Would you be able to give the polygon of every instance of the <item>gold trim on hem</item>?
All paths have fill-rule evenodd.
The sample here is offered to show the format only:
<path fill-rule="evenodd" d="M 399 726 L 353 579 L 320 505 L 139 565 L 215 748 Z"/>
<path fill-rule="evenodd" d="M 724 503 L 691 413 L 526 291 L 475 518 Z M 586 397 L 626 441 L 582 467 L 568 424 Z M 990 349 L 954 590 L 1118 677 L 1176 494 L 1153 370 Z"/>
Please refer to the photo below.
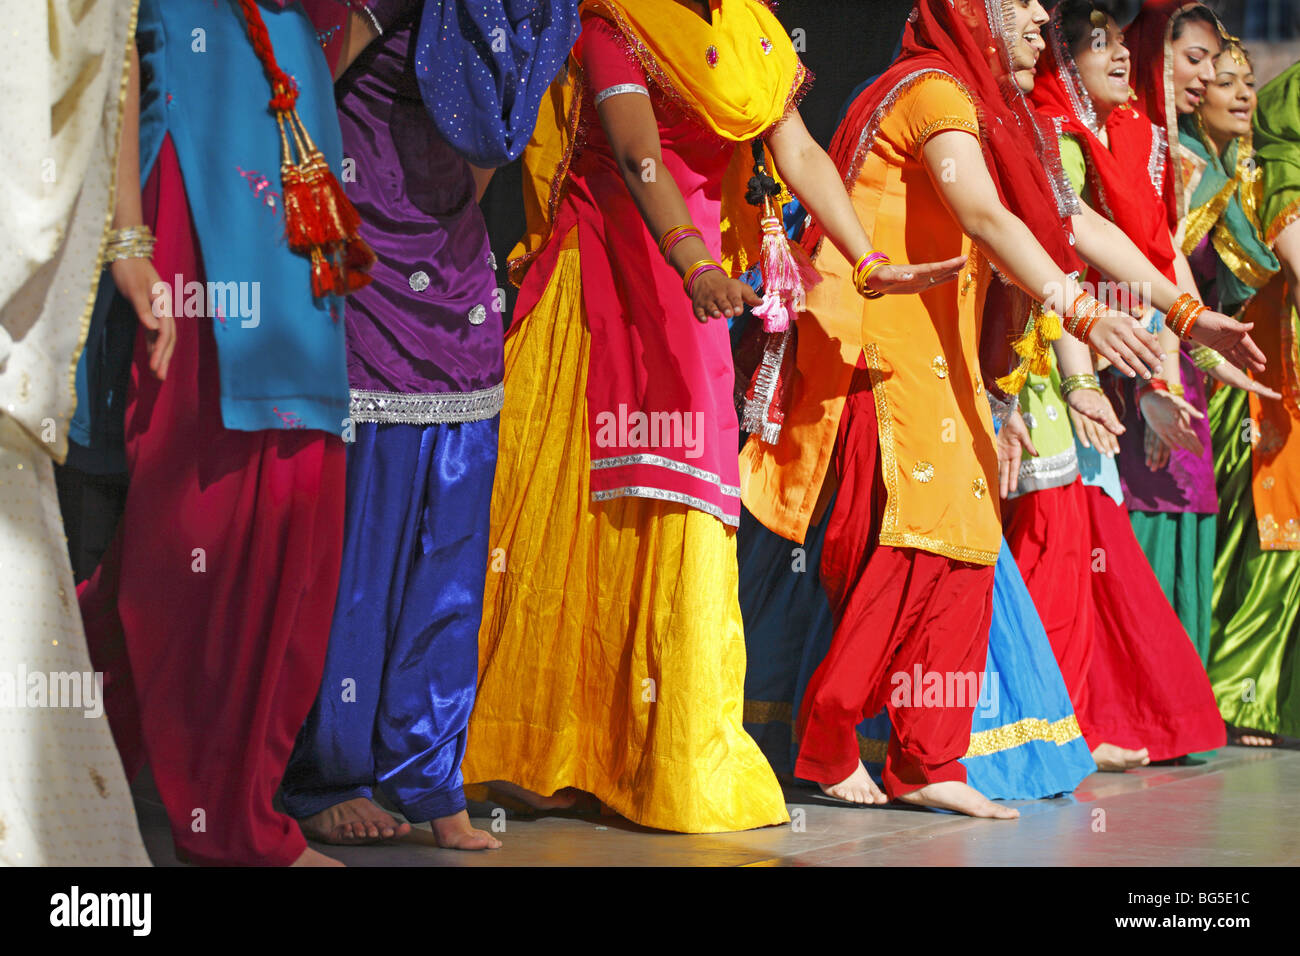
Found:
<path fill-rule="evenodd" d="M 1300 219 L 1300 197 L 1285 206 L 1271 222 L 1268 228 L 1265 241 L 1269 248 L 1273 246 L 1281 232 L 1295 221 Z"/>
<path fill-rule="evenodd" d="M 1258 265 L 1249 255 L 1227 226 L 1226 222 L 1220 220 L 1213 230 L 1211 240 L 1214 247 L 1225 264 L 1237 279 L 1253 289 L 1258 290 L 1268 283 L 1274 273 Z"/>
<path fill-rule="evenodd" d="M 1040 718 L 1027 718 L 999 727 L 973 733 L 965 757 L 980 757 L 1012 749 L 1029 742 L 1037 741 L 1050 742 L 1062 746 L 1083 737 L 1075 714 L 1053 722 Z"/>
<path fill-rule="evenodd" d="M 888 741 L 875 738 L 870 738 L 857 734 L 858 739 L 860 758 L 863 763 L 883 764 L 886 760 L 888 751 Z"/>
<path fill-rule="evenodd" d="M 1184 221 L 1184 237 L 1182 248 L 1184 255 L 1190 255 L 1223 215 L 1236 189 L 1236 180 L 1228 180 L 1210 200 L 1189 212 Z"/>
<path fill-rule="evenodd" d="M 793 723 L 793 703 L 781 701 L 769 701 L 745 699 L 742 718 L 742 723 Z"/>
<path fill-rule="evenodd" d="M 879 537 L 879 544 L 887 546 L 917 549 L 941 555 L 958 561 L 989 566 L 995 565 L 998 557 L 998 552 L 972 548 L 948 543 L 928 536 L 907 532 L 882 532 Z"/>

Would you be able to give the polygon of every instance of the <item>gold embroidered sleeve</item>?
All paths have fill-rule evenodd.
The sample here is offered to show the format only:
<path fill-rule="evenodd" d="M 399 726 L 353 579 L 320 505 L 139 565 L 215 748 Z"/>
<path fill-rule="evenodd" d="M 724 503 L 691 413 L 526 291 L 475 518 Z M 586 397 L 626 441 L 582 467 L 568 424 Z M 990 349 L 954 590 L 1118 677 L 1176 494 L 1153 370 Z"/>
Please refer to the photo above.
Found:
<path fill-rule="evenodd" d="M 976 122 L 965 117 L 949 116 L 931 121 L 919 131 L 915 142 L 914 155 L 918 158 L 930 138 L 938 133 L 951 130 L 959 130 L 968 132 L 979 138 L 979 129 Z"/>

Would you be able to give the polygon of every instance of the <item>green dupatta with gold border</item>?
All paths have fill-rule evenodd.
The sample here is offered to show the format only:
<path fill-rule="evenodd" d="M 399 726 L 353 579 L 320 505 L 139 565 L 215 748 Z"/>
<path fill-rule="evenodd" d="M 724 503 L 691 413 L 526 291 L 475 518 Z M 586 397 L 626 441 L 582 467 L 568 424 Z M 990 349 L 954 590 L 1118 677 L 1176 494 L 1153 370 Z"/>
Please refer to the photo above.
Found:
<path fill-rule="evenodd" d="M 1184 232 L 1183 252 L 1190 255 L 1208 234 L 1220 261 L 1218 280 L 1221 302 L 1240 305 L 1270 280 L 1281 266 L 1264 240 L 1260 214 L 1263 192 L 1262 171 L 1254 158 L 1250 133 L 1232 140 L 1221 155 L 1206 132 L 1197 115 L 1180 117 L 1180 147 L 1184 153 L 1184 161 L 1193 171 L 1187 184 L 1194 187 L 1190 197 Z"/>

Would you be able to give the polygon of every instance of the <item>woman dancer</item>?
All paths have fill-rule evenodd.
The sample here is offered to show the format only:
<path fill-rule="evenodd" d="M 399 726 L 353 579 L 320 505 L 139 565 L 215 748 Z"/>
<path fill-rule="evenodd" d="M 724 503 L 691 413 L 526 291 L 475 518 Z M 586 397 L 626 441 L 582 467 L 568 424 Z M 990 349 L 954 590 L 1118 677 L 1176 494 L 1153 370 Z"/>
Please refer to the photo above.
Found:
<path fill-rule="evenodd" d="M 970 744 L 962 760 L 970 786 L 991 799 L 1037 799 L 1071 791 L 1096 768 L 1081 731 L 1048 638 L 1013 557 L 1003 541 L 995 568 L 988 655 L 974 695 L 978 698 L 970 730 Z M 738 534 L 741 609 L 744 617 L 747 660 L 745 724 L 780 777 L 791 778 L 798 748 L 794 739 L 794 714 L 798 713 L 808 682 L 829 651 L 835 622 L 818 573 L 828 524 L 825 517 L 811 525 L 801 547 L 762 527 L 746 509 Z M 883 767 L 892 731 L 886 711 L 863 720 L 856 729 L 862 760 L 875 781 Z M 743 354 L 750 341 L 750 327 L 740 322 L 733 332 Z M 801 208 L 791 208 L 785 217 L 801 235 L 805 215 Z M 911 695 L 912 674 L 896 690 Z M 846 113 L 857 93 L 844 105 Z"/>
<path fill-rule="evenodd" d="M 1039 457 L 1022 462 L 1007 514 L 1007 535 L 1046 625 L 1094 758 L 1103 770 L 1120 770 L 1214 746 L 1223 739 L 1201 666 L 1137 542 L 1124 511 L 1113 456 L 1125 431 L 1117 422 L 1098 381 L 1089 351 L 1079 343 L 1063 338 L 1056 342 L 1050 374 L 1031 377 L 1019 403 Z M 1061 155 L 1072 186 L 1085 201 L 1112 216 L 1169 286 L 1175 274 L 1175 254 L 1158 193 L 1136 191 L 1153 159 L 1152 124 L 1125 106 L 1128 99 L 1128 52 L 1106 7 L 1083 0 L 1058 6 L 1046 31 L 1048 42 L 1032 92 L 1035 108 L 1062 132 Z M 1130 626 L 1138 618 L 1145 624 L 1139 633 Z"/>
<path fill-rule="evenodd" d="M 573 802 L 565 787 L 588 792 L 619 813 L 646 826 L 697 833 L 779 824 L 788 818 L 776 778 L 741 724 L 744 645 L 737 595 L 735 527 L 740 518 L 732 362 L 725 318 L 760 300 L 717 265 L 719 257 L 740 272 L 755 259 L 738 256 L 737 231 L 756 236 L 757 215 L 742 196 L 753 162 L 750 141 L 763 136 L 780 173 L 821 217 L 846 255 L 862 257 L 871 247 L 826 156 L 809 136 L 794 107 L 808 79 L 779 20 L 754 0 L 589 0 L 582 5 L 583 34 L 526 153 L 530 231 L 511 268 L 523 284 L 506 350 L 507 395 L 493 505 L 490 561 L 480 651 L 480 682 L 464 770 L 467 781 L 504 781 L 509 791 L 542 808 Z M 957 274 L 960 258 L 930 267 L 883 266 L 872 277 L 871 291 L 915 291 Z"/>
<path fill-rule="evenodd" d="M 863 216 L 876 222 L 885 249 L 921 257 L 964 249 L 964 232 L 974 236 L 984 265 L 969 269 L 955 294 L 942 290 L 887 310 L 850 304 L 852 267 L 833 250 L 822 250 L 817 267 L 828 280 L 809 297 L 812 321 L 801 324 L 795 401 L 775 450 L 751 438 L 742 457 L 746 504 L 767 527 L 800 541 L 831 487 L 824 479 L 833 457 L 839 485 L 822 562 L 822 577 L 836 613 L 836 639 L 805 695 L 797 727 L 801 750 L 795 772 L 832 794 L 863 803 L 884 801 L 860 762 L 853 727 L 889 700 L 893 673 L 965 674 L 983 666 L 994 569 L 1000 543 L 993 431 L 976 353 L 980 335 L 995 353 L 1004 343 L 1000 327 L 1016 306 L 1000 282 L 990 285 L 989 259 L 1035 298 L 1065 313 L 1069 326 L 1129 372 L 1157 365 L 1152 337 L 1134 332 L 1132 318 L 1107 311 L 1066 273 L 1078 268 L 1068 217 L 1076 216 L 1078 250 L 1104 268 L 1149 279 L 1117 229 L 1079 207 L 1061 179 L 1043 169 L 1055 161 L 1055 143 L 1034 120 L 1014 78 L 1036 62 L 1045 14 L 1037 2 L 978 3 L 918 3 L 898 62 L 854 103 L 831 148 Z M 884 776 L 888 796 L 983 816 L 1014 817 L 967 786 L 959 760 L 968 748 L 973 704 L 889 709 L 895 732 Z M 1223 316 L 1208 316 L 1207 335 L 1248 353 L 1242 327 Z M 1050 336 L 1050 322 L 1040 322 L 1033 333 L 1035 353 Z M 999 373 L 1009 367 L 1002 353 L 990 361 Z M 1170 305 L 1175 297 L 1166 284 L 1158 293 Z M 1013 420 L 1007 427 L 1023 437 L 1023 425 Z"/>
<path fill-rule="evenodd" d="M 348 453 L 348 496 L 343 565 L 321 692 L 297 740 L 282 790 L 285 807 L 317 841 L 353 843 L 403 835 L 409 828 L 372 802 L 379 788 L 409 822 L 428 822 L 442 847 L 470 850 L 500 847 L 497 838 L 469 826 L 460 771 L 477 673 L 477 643 L 488 554 L 489 505 L 497 452 L 497 418 L 502 400 L 502 320 L 486 226 L 476 200 L 475 167 L 494 167 L 518 158 L 531 134 L 538 104 L 578 34 L 577 3 L 483 7 L 472 16 L 464 3 L 380 0 L 345 21 L 338 5 L 315 6 L 317 32 L 340 40 L 336 88 L 344 150 L 360 171 L 349 192 L 362 218 L 361 235 L 377 253 L 371 284 L 350 296 L 346 307 L 353 443 Z M 498 54 L 491 31 L 501 29 L 512 41 Z M 520 97 L 503 103 L 502 88 L 522 91 Z"/>
<path fill-rule="evenodd" d="M 1206 375 L 1192 360 L 1192 345 L 1181 346 L 1167 329 L 1161 338 L 1166 360 L 1164 374 L 1155 382 L 1138 388 L 1108 376 L 1107 387 L 1126 427 L 1117 460 L 1124 497 L 1135 533 L 1165 592 L 1203 660 L 1208 649 L 1217 504 L 1208 424 Z M 1195 283 L 1180 248 L 1187 193 L 1181 178 L 1179 116 L 1191 115 L 1214 76 L 1213 60 L 1220 48 L 1222 29 L 1215 15 L 1204 5 L 1181 0 L 1148 2 L 1126 32 L 1137 111 L 1156 126 L 1167 148 L 1145 175 L 1161 184 L 1166 227 L 1174 235 L 1176 280 L 1183 292 L 1196 293 Z M 1183 398 L 1196 411 L 1190 423 L 1179 420 L 1187 412 L 1169 399 L 1170 395 Z M 1125 201 L 1115 200 L 1111 206 L 1114 216 L 1127 216 Z M 1130 163 L 1131 176 L 1140 176 L 1139 170 Z M 1236 382 L 1250 382 L 1239 374 Z"/>
<path fill-rule="evenodd" d="M 1219 524 L 1219 555 L 1215 567 L 1215 614 L 1208 668 L 1221 712 L 1240 744 L 1271 745 L 1277 734 L 1300 738 L 1300 669 L 1296 658 L 1300 619 L 1300 332 L 1300 141 L 1300 63 L 1290 68 L 1259 91 L 1253 131 L 1255 162 L 1249 162 L 1251 129 L 1241 121 L 1252 105 L 1251 76 L 1244 52 L 1231 43 L 1216 65 L 1218 75 L 1199 110 L 1209 155 L 1222 157 L 1228 204 L 1212 229 L 1210 244 L 1221 264 L 1215 269 L 1219 294 L 1227 297 L 1271 264 L 1270 246 L 1281 269 L 1249 302 L 1242 317 L 1255 323 L 1270 366 L 1255 378 L 1271 390 L 1282 393 L 1282 401 L 1261 401 L 1259 396 L 1230 391 L 1211 406 L 1222 511 Z M 1203 190 L 1193 193 L 1193 219 Z M 1215 167 L 1207 161 L 1205 176 Z"/>
<path fill-rule="evenodd" d="M 145 336 L 138 337 L 126 431 L 130 482 L 124 515 L 112 548 L 79 595 L 93 658 L 108 676 L 108 712 L 129 776 L 148 761 L 171 824 L 178 855 L 196 863 L 224 865 L 331 865 L 334 861 L 308 848 L 296 822 L 271 806 L 294 740 L 318 688 L 333 609 L 343 536 L 344 451 L 339 432 L 348 410 L 342 302 L 334 295 L 357 287 L 370 254 L 350 229 L 354 214 L 329 174 L 342 159 L 329 75 L 312 26 L 300 7 L 277 2 L 214 5 L 200 0 L 143 0 L 137 39 L 141 53 L 140 126 L 143 219 L 158 237 L 151 262 L 169 280 L 152 288 L 177 311 L 176 346 L 165 382 L 153 378 Z M 309 215 L 332 205 L 338 217 Z M 134 192 L 138 179 L 118 184 Z"/>

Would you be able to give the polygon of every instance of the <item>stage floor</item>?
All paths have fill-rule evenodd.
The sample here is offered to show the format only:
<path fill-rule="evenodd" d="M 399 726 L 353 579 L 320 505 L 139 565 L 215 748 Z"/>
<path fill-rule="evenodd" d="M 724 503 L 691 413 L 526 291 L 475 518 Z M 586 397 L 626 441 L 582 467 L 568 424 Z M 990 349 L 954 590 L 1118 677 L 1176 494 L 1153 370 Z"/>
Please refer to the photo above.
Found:
<path fill-rule="evenodd" d="M 793 825 L 730 834 L 685 835 L 646 830 L 613 816 L 550 815 L 532 818 L 497 812 L 502 850 L 474 853 L 438 849 L 427 829 L 417 829 L 401 843 L 356 847 L 314 846 L 352 866 L 838 866 L 897 865 L 1226 866 L 1295 865 L 1300 859 L 1300 750 L 1225 747 L 1205 762 L 1089 776 L 1071 797 L 1015 803 L 1023 814 L 1018 821 L 984 821 L 918 809 L 890 807 L 859 808 L 828 803 L 819 793 L 792 787 L 785 790 Z M 136 787 L 136 805 L 146 845 L 156 865 L 177 865 L 165 816 L 151 784 L 145 779 Z M 476 804 L 470 808 L 478 827 L 491 828 L 493 806 Z"/>

